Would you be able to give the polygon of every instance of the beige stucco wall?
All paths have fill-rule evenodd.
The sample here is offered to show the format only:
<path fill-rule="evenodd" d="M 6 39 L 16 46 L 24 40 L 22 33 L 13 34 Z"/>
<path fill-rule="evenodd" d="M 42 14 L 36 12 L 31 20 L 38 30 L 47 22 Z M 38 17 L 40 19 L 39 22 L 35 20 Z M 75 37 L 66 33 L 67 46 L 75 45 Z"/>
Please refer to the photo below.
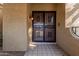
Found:
<path fill-rule="evenodd" d="M 1 4 L 0 5 L 0 46 L 2 46 L 2 26 L 3 14 L 2 10 L 3 8 Z"/>
<path fill-rule="evenodd" d="M 27 21 L 28 27 L 27 25 L 28 29 L 27 28 L 28 31 L 28 45 L 31 41 L 32 37 L 32 22 L 30 18 L 29 18 L 31 15 L 31 4 L 28 4 L 27 8 L 29 9 L 27 9 L 28 13 L 28 17 L 27 15 L 28 19 Z"/>
<path fill-rule="evenodd" d="M 2 45 L 1 40 L 2 42 L 2 26 L 3 14 L 3 7 L 0 3 L 0 45 Z"/>
<path fill-rule="evenodd" d="M 2 9 L 3 9 L 1 5 L 0 6 L 1 6 L 0 9 L 0 34 L 2 31 L 2 20 L 3 18 L 2 13 Z"/>
<path fill-rule="evenodd" d="M 32 4 L 32 11 L 56 11 L 56 4 L 48 3 L 37 3 L 39 4 L 35 3 L 37 4 Z"/>
<path fill-rule="evenodd" d="M 3 7 L 3 12 L 4 10 L 3 15 L 3 50 L 6 51 L 26 51 L 27 49 L 27 4 L 4 4 Z"/>
<path fill-rule="evenodd" d="M 56 39 L 57 37 L 56 41 L 59 46 L 70 55 L 79 55 L 79 40 L 74 38 L 71 34 L 68 28 L 65 28 L 65 5 L 63 4 L 58 4 L 57 7 L 57 16 L 56 29 Z M 58 26 L 58 23 L 60 23 L 60 26 Z"/>

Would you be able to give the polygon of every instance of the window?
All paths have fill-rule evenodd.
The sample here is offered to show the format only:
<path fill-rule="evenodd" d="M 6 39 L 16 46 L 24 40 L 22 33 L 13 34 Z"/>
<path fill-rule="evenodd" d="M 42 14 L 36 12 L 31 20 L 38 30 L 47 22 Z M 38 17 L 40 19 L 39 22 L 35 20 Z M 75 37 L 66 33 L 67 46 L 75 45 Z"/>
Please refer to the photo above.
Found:
<path fill-rule="evenodd" d="M 67 3 L 65 7 L 65 27 L 70 29 L 70 31 L 73 36 L 74 37 L 79 39 L 79 3 Z"/>
<path fill-rule="evenodd" d="M 79 38 L 79 27 L 71 27 L 70 30 L 71 34 L 76 38 Z"/>

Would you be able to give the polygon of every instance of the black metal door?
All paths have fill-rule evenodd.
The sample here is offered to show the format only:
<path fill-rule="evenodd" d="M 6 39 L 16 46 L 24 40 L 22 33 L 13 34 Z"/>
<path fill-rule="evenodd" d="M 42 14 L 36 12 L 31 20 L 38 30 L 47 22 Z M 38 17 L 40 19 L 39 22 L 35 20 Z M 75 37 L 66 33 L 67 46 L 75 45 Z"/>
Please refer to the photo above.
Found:
<path fill-rule="evenodd" d="M 55 42 L 56 40 L 56 17 L 55 12 L 52 12 L 48 11 L 50 12 L 45 12 L 45 41 L 50 42 Z"/>
<path fill-rule="evenodd" d="M 33 11 L 32 13 L 33 19 L 34 17 L 32 24 L 33 29 L 32 32 L 33 30 L 32 35 L 32 41 L 37 42 L 55 42 L 56 40 L 56 13 L 53 11 Z"/>

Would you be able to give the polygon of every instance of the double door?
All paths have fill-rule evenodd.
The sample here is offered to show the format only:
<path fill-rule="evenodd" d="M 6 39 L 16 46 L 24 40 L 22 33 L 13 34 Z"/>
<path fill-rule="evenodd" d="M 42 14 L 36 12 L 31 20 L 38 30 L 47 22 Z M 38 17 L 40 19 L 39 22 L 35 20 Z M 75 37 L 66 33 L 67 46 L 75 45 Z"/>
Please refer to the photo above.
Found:
<path fill-rule="evenodd" d="M 37 42 L 55 42 L 56 40 L 56 12 L 54 11 L 33 11 L 32 14 L 33 18 L 32 25 L 32 41 Z"/>

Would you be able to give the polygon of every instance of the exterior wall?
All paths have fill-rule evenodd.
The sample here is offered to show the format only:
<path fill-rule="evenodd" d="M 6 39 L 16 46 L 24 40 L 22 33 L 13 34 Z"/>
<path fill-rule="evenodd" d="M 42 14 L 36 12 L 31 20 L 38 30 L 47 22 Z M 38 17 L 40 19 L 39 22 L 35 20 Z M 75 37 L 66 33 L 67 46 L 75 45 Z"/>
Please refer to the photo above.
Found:
<path fill-rule="evenodd" d="M 79 55 L 79 40 L 75 39 L 71 34 L 68 28 L 65 28 L 65 4 L 58 4 L 57 7 L 57 16 L 56 29 L 56 36 L 57 40 L 56 41 L 59 46 L 70 55 Z M 60 25 L 57 24 L 61 23 L 60 24 Z"/>
<path fill-rule="evenodd" d="M 2 10 L 2 8 L 3 10 L 2 5 L 0 5 L 0 34 L 2 31 L 2 18 L 3 20 Z"/>
<path fill-rule="evenodd" d="M 29 17 L 31 16 L 31 4 L 28 4 L 27 8 L 28 6 L 27 12 L 28 10 L 28 17 L 27 15 L 28 19 L 27 21 L 28 27 L 28 34 L 27 32 L 28 38 L 28 44 L 31 42 L 32 38 L 32 21 Z"/>
<path fill-rule="evenodd" d="M 41 4 L 37 3 L 39 4 L 32 4 L 32 11 L 56 11 L 56 4 L 53 4 L 49 3 L 51 4 L 47 3 L 39 3 Z"/>
<path fill-rule="evenodd" d="M 3 7 L 0 3 L 0 47 L 2 47 L 2 26 L 3 14 L 3 10 L 2 12 L 3 8 Z"/>
<path fill-rule="evenodd" d="M 14 4 L 10 3 L 12 4 L 4 4 L 3 7 L 3 11 L 4 11 L 3 15 L 4 13 L 3 18 L 3 50 L 6 51 L 26 51 L 27 49 L 27 24 L 26 26 L 27 22 L 27 4 Z"/>

